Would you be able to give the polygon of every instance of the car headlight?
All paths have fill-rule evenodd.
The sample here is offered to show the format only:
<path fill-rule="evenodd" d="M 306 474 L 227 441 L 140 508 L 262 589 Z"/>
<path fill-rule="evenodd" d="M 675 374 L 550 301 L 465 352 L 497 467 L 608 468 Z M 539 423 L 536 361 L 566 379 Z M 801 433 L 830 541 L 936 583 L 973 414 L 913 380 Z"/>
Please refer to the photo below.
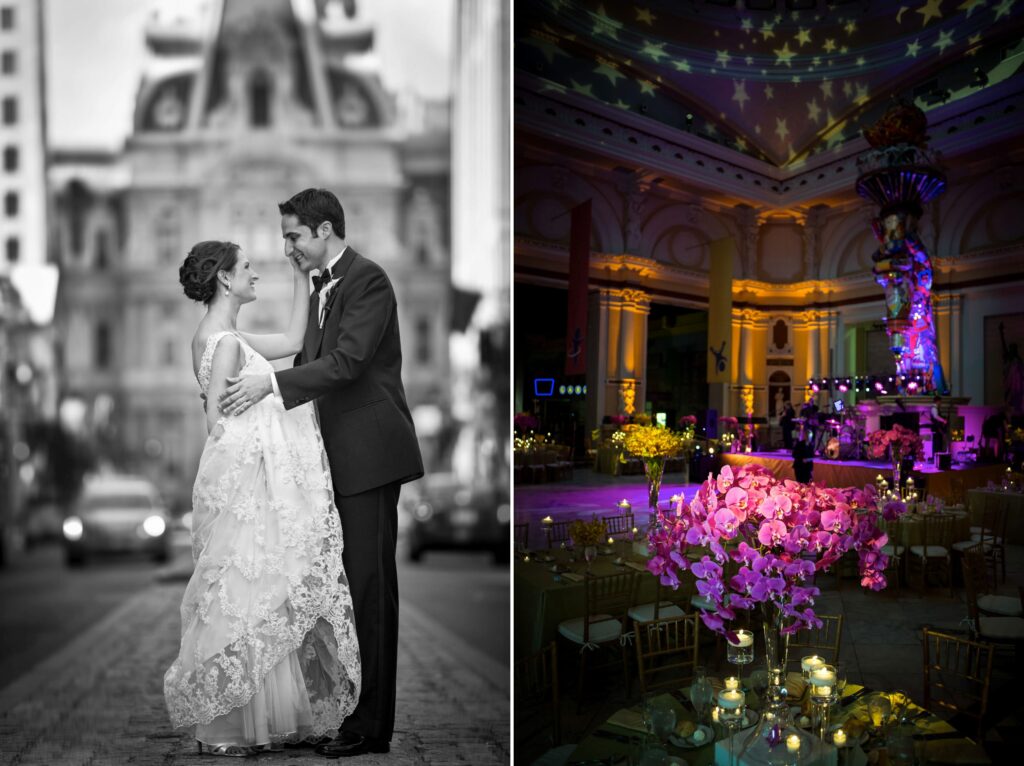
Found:
<path fill-rule="evenodd" d="M 63 533 L 66 539 L 73 542 L 82 538 L 84 531 L 84 526 L 81 520 L 77 517 L 72 516 L 64 520 L 62 527 Z"/>
<path fill-rule="evenodd" d="M 433 508 L 429 503 L 420 503 L 415 506 L 413 513 L 416 519 L 422 522 L 428 520 L 433 514 Z"/>
<path fill-rule="evenodd" d="M 154 515 L 146 518 L 142 525 L 145 533 L 152 537 L 158 537 L 162 535 L 166 528 L 166 523 L 162 517 Z"/>

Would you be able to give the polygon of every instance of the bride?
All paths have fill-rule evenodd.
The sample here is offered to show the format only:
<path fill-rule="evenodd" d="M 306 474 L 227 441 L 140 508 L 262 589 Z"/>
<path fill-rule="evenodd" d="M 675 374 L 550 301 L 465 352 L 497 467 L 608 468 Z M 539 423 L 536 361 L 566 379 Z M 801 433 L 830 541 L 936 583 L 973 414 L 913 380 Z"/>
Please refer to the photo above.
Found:
<path fill-rule="evenodd" d="M 355 706 L 360 692 L 360 665 L 351 598 L 342 563 L 342 533 L 327 462 L 312 402 L 287 411 L 275 397 L 266 397 L 238 417 L 220 417 L 215 405 L 230 376 L 271 371 L 268 360 L 293 355 L 301 347 L 309 306 L 309 281 L 293 260 L 293 308 L 285 334 L 253 335 L 235 329 L 239 306 L 254 300 L 257 275 L 234 243 L 207 241 L 195 244 L 178 272 L 186 295 L 208 306 L 192 342 L 193 368 L 205 398 L 208 435 L 194 484 L 192 541 L 195 566 L 181 605 L 182 635 L 179 655 L 165 675 L 163 688 L 174 727 L 194 726 L 199 749 L 222 755 L 245 756 L 266 749 L 278 749 L 286 742 L 313 741 L 333 733 Z"/>

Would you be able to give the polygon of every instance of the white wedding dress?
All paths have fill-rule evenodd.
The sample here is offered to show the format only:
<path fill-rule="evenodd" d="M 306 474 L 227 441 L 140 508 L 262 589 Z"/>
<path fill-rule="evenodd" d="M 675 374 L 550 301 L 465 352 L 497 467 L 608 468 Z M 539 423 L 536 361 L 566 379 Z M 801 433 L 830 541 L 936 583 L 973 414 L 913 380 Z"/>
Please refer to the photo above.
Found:
<path fill-rule="evenodd" d="M 342 564 L 343 539 L 326 456 L 312 403 L 286 411 L 276 398 L 269 395 L 239 416 L 221 418 L 205 444 L 194 487 L 192 539 L 195 567 L 181 605 L 182 633 L 180 653 L 164 677 L 165 698 L 174 727 L 195 726 L 195 739 L 212 747 L 224 745 L 257 746 L 311 740 L 333 733 L 357 705 L 361 676 L 351 597 Z M 209 337 L 197 375 L 202 392 L 208 391 L 214 348 L 227 331 Z M 245 359 L 240 374 L 269 373 L 272 366 L 239 337 Z"/>

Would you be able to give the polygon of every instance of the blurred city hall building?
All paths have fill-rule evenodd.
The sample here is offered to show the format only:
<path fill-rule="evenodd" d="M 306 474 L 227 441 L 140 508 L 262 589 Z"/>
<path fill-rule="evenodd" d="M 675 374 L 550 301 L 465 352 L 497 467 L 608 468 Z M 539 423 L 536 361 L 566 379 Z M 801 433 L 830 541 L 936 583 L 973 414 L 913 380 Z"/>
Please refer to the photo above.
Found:
<path fill-rule="evenodd" d="M 309 186 L 334 190 L 345 208 L 348 243 L 385 267 L 396 289 L 404 349 L 404 380 L 428 462 L 439 458 L 441 427 L 450 415 L 448 339 L 451 296 L 449 209 L 450 165 L 449 104 L 396 96 L 383 89 L 374 52 L 374 30 L 363 14 L 365 3 L 309 3 L 310 18 L 299 17 L 289 0 L 220 0 L 214 7 L 212 31 L 190 21 L 154 19 L 145 31 L 150 60 L 138 90 L 132 134 L 118 155 L 63 151 L 51 157 L 50 182 L 55 201 L 56 252 L 61 271 L 57 313 L 65 387 L 62 409 L 115 462 L 157 478 L 170 499 L 185 504 L 207 434 L 189 351 L 189 339 L 205 308 L 183 297 L 177 270 L 192 244 L 208 238 L 238 242 L 260 276 L 257 302 L 241 312 L 240 327 L 256 333 L 281 330 L 291 301 L 290 269 L 284 258 L 276 203 Z"/>

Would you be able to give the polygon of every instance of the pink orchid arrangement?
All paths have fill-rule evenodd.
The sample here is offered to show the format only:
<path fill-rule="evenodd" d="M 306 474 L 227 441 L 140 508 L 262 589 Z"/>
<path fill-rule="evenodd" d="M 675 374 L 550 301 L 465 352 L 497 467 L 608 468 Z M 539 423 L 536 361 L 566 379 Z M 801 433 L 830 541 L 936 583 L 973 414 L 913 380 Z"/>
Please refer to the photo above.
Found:
<path fill-rule="evenodd" d="M 659 512 L 657 526 L 648 534 L 651 557 L 648 567 L 665 586 L 678 587 L 680 574 L 688 569 L 697 579 L 697 591 L 713 605 L 701 615 L 708 628 L 734 638 L 726 625 L 737 617 L 737 610 L 749 610 L 758 605 L 775 607 L 783 614 L 783 634 L 822 624 L 811 609 L 820 591 L 813 584 L 813 575 L 834 565 L 847 551 L 858 551 L 861 586 L 879 591 L 887 585 L 883 574 L 889 559 L 881 550 L 888 538 L 878 524 L 878 516 L 891 521 L 907 510 L 903 502 L 889 502 L 878 512 L 874 487 L 837 489 L 805 485 L 789 480 L 780 481 L 761 465 L 751 464 L 734 470 L 727 464 L 715 478 L 710 474 L 690 503 L 681 500 L 673 510 Z M 707 551 L 695 562 L 685 555 L 690 548 Z M 731 563 L 737 566 L 734 575 L 727 576 L 724 569 Z"/>
<path fill-rule="evenodd" d="M 923 444 L 919 435 L 913 431 L 897 423 L 889 430 L 880 430 L 871 433 L 868 438 L 869 444 L 868 450 L 870 458 L 877 459 L 885 458 L 888 451 L 892 460 L 897 460 L 903 457 L 912 456 L 917 459 L 923 457 Z"/>
<path fill-rule="evenodd" d="M 734 431 L 738 428 L 738 419 L 735 417 L 730 416 L 726 416 L 719 418 L 719 420 L 725 430 Z"/>
<path fill-rule="evenodd" d="M 681 429 L 686 429 L 695 428 L 697 421 L 696 416 L 692 415 L 685 415 L 679 418 L 678 424 Z"/>
<path fill-rule="evenodd" d="M 620 426 L 624 425 L 629 422 L 629 417 L 625 415 L 621 414 L 610 416 L 610 422 L 615 425 Z"/>
<path fill-rule="evenodd" d="M 514 427 L 518 430 L 524 432 L 536 430 L 540 424 L 539 419 L 533 415 L 525 412 L 515 413 L 514 420 Z"/>

